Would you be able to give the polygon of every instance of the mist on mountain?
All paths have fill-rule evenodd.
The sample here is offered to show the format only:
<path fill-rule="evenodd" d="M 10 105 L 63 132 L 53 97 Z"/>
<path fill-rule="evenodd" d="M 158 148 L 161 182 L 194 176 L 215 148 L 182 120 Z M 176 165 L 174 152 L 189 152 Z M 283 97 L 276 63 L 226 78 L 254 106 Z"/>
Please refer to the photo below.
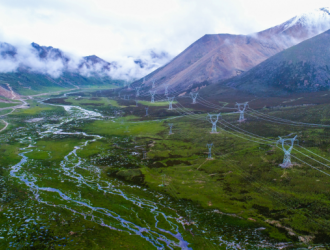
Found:
<path fill-rule="evenodd" d="M 139 58 L 127 57 L 123 57 L 116 61 L 108 62 L 94 55 L 84 57 L 80 57 L 70 53 L 62 51 L 59 49 L 51 47 L 41 46 L 36 43 L 21 45 L 12 45 L 4 42 L 0 44 L 0 73 L 6 73 L 20 71 L 43 74 L 56 78 L 60 77 L 65 72 L 77 73 L 85 77 L 96 76 L 104 77 L 107 76 L 116 79 L 120 79 L 129 81 L 140 78 L 156 69 L 169 61 L 171 57 L 165 52 L 156 52 L 153 50 L 144 51 Z"/>

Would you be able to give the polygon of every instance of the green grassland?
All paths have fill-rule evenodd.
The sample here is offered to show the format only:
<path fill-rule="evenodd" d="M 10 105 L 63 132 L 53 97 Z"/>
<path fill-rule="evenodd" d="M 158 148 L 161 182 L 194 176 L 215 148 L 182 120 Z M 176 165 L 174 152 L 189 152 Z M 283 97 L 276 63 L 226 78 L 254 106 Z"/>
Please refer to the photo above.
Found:
<path fill-rule="evenodd" d="M 101 170 L 100 178 L 113 181 L 130 195 L 147 199 L 154 199 L 153 193 L 167 197 L 162 204 L 177 211 L 182 216 L 198 223 L 198 227 L 187 225 L 183 234 L 193 249 L 227 249 L 206 242 L 205 237 L 214 238 L 225 233 L 225 239 L 230 240 L 229 234 L 264 227 L 261 233 L 267 239 L 289 242 L 310 241 L 303 246 L 313 243 L 330 243 L 329 176 L 330 172 L 327 167 L 293 151 L 303 162 L 293 158 L 294 166 L 285 170 L 278 165 L 283 161 L 283 151 L 273 143 L 267 143 L 263 140 L 277 141 L 279 135 L 298 135 L 299 145 L 330 161 L 329 138 L 330 128 L 324 127 L 294 126 L 260 119 L 247 111 L 245 123 L 237 123 L 238 113 L 223 113 L 218 125 L 219 134 L 210 134 L 211 124 L 206 118 L 208 110 L 197 110 L 195 116 L 175 117 L 179 113 L 166 111 L 167 105 L 151 107 L 149 118 L 145 116 L 145 104 L 140 102 L 138 107 L 130 107 L 130 103 L 97 95 L 97 91 L 92 94 L 88 93 L 61 99 L 59 105 L 78 105 L 88 109 L 99 110 L 103 113 L 113 114 L 114 110 L 122 112 L 117 118 L 96 120 L 74 120 L 61 126 L 65 131 L 84 132 L 103 137 L 77 150 L 77 156 Z M 14 243 L 16 249 L 23 240 L 32 241 L 41 234 L 47 239 L 36 241 L 40 248 L 50 246 L 57 250 L 61 244 L 71 249 L 153 249 L 155 248 L 140 237 L 121 233 L 101 226 L 59 207 L 51 207 L 37 202 L 26 187 L 14 180 L 0 187 L 11 191 L 0 212 L 0 223 L 5 226 L 9 223 L 5 214 L 12 210 L 18 211 L 17 202 L 28 204 L 26 211 L 31 214 L 36 208 L 45 213 L 40 216 L 40 221 L 28 233 L 28 238 L 24 238 L 18 234 Z M 130 203 L 119 197 L 92 191 L 84 186 L 79 188 L 67 180 L 61 181 L 58 176 L 60 162 L 77 146 L 83 145 L 87 138 L 79 135 L 40 137 L 26 155 L 33 162 L 24 169 L 32 175 L 40 177 L 39 186 L 50 186 L 63 190 L 72 196 L 80 192 L 81 196 L 95 206 L 109 208 L 140 226 L 144 226 L 144 221 L 153 221 L 154 217 L 142 209 L 137 211 L 139 218 L 129 211 Z M 37 138 L 36 130 L 49 123 L 57 123 L 56 117 L 67 115 L 62 108 L 30 100 L 28 109 L 17 110 L 6 118 L 11 125 L 7 132 L 10 136 L 2 138 L 0 146 L 0 176 L 9 179 L 10 166 L 20 161 L 19 150 L 31 142 L 19 140 L 25 133 Z M 299 122 L 330 124 L 328 104 L 258 110 L 264 114 Z M 39 196 L 55 204 L 59 203 L 59 196 L 43 193 Z M 90 178 L 90 169 L 76 169 L 80 175 Z M 207 143 L 213 143 L 211 160 L 207 159 Z M 46 118 L 36 123 L 24 122 L 33 118 Z M 170 228 L 166 221 L 159 219 L 159 223 L 166 229 Z M 173 134 L 169 135 L 169 123 L 173 123 Z M 172 209 L 163 208 L 165 213 L 172 214 Z M 9 247 L 4 243 L 0 241 L 0 247 Z M 143 151 L 147 152 L 147 158 L 143 159 Z M 49 231 L 42 231 L 45 223 Z M 207 235 L 201 233 L 204 229 L 208 230 Z M 317 161 L 325 161 L 312 155 Z M 194 106 L 189 106 L 189 110 L 194 110 Z M 150 194 L 141 190 L 146 188 Z"/>
<path fill-rule="evenodd" d="M 72 139 L 65 139 L 57 141 L 55 140 L 39 141 L 37 142 L 36 146 L 38 149 L 26 154 L 29 158 L 37 160 L 46 160 L 55 162 L 63 159 L 65 155 L 67 155 L 74 147 L 76 145 L 79 143 L 79 139 L 74 140 Z"/>
<path fill-rule="evenodd" d="M 5 83 L 9 83 L 13 90 L 21 95 L 34 95 L 42 93 L 61 91 L 66 90 L 73 89 L 77 89 L 77 85 L 80 88 L 87 88 L 102 89 L 107 88 L 107 89 L 123 85 L 123 81 L 111 79 L 107 77 L 102 78 L 97 76 L 85 77 L 78 74 L 68 73 L 64 72 L 60 77 L 56 78 L 51 78 L 50 76 L 42 74 L 25 72 L 16 72 L 12 73 L 0 73 L 1 85 L 6 88 L 7 88 Z"/>
<path fill-rule="evenodd" d="M 87 109 L 88 110 L 100 110 L 107 109 L 110 107 L 108 106 L 119 108 L 124 108 L 127 106 L 123 105 L 119 105 L 117 101 L 106 97 L 94 97 L 89 95 L 85 96 L 71 96 L 63 98 L 64 97 L 58 98 L 50 98 L 50 100 L 47 100 L 46 103 L 50 103 L 64 105 L 70 105 L 79 106 Z M 79 95 L 79 92 L 76 94 Z"/>
<path fill-rule="evenodd" d="M 134 235 L 130 236 L 128 241 L 127 236 L 119 232 L 108 229 L 91 222 L 79 219 L 79 216 L 73 215 L 64 209 L 56 207 L 52 208 L 38 203 L 32 199 L 27 192 L 23 190 L 17 183 L 11 183 L 6 188 L 10 189 L 11 196 L 6 199 L 2 204 L 3 212 L 0 213 L 0 222 L 3 226 L 8 223 L 8 219 L 4 212 L 11 215 L 14 223 L 20 221 L 14 216 L 21 212 L 21 208 L 17 204 L 24 204 L 24 215 L 33 217 L 34 212 L 38 212 L 38 222 L 23 222 L 18 231 L 14 235 L 14 240 L 9 244 L 1 239 L 0 246 L 3 249 L 19 249 L 24 247 L 28 249 L 32 248 L 37 249 L 63 249 L 63 247 L 70 249 L 104 249 L 99 246 L 109 246 L 113 249 L 154 249 L 151 245 L 147 243 L 139 237 Z M 27 247 L 25 242 L 30 242 L 34 244 Z M 94 197 L 96 198 L 104 200 L 104 197 Z M 26 232 L 23 237 L 21 232 Z M 84 190 L 80 191 L 83 195 Z"/>
<path fill-rule="evenodd" d="M 207 124 L 188 127 L 189 120 L 175 121 L 174 134 L 169 136 L 166 124 L 159 123 L 135 124 L 125 124 L 128 128 L 130 135 L 155 140 L 154 145 L 148 153 L 148 157 L 153 163 L 142 169 L 146 184 L 153 189 L 160 191 L 162 190 L 159 186 L 162 182 L 162 174 L 166 175 L 166 187 L 164 191 L 178 199 L 188 199 L 198 203 L 207 208 L 215 208 L 225 213 L 236 214 L 246 219 L 252 218 L 261 223 L 267 220 L 280 219 L 283 225 L 292 228 L 295 232 L 308 233 L 322 231 L 327 219 L 320 224 L 320 220 L 313 220 L 314 215 L 320 218 L 327 214 L 328 200 L 321 197 L 327 197 L 329 190 L 329 177 L 313 170 L 308 166 L 300 165 L 291 169 L 282 169 L 278 166 L 283 159 L 283 152 L 274 148 L 260 148 L 259 144 L 247 142 L 224 132 L 214 135 L 209 134 L 209 129 L 203 128 Z M 118 135 L 122 137 L 125 133 L 118 123 L 97 121 L 85 127 L 89 131 L 93 129 L 103 135 Z M 206 160 L 206 148 L 203 146 L 212 141 L 215 146 L 213 150 L 214 160 Z M 314 204 L 307 206 L 314 212 L 295 209 L 295 207 L 305 206 L 309 204 Z M 285 236 L 272 232 L 271 235 L 285 240 Z"/>
<path fill-rule="evenodd" d="M 53 107 L 49 105 L 45 105 L 36 101 L 32 100 L 28 100 L 27 103 L 30 105 L 29 108 L 23 109 L 17 109 L 12 115 L 13 117 L 18 116 L 23 116 L 38 115 L 40 116 L 44 113 L 42 112 L 50 111 L 61 110 L 61 108 L 57 107 Z"/>
<path fill-rule="evenodd" d="M 167 101 L 157 101 L 153 103 L 152 103 L 149 101 L 139 101 L 139 103 L 145 106 L 159 106 L 157 107 L 161 106 L 161 107 L 165 106 L 165 107 L 167 106 L 168 108 L 169 102 Z M 173 104 L 174 105 L 178 103 L 177 101 L 173 101 L 172 105 Z"/>
<path fill-rule="evenodd" d="M 0 121 L 0 130 L 4 128 L 5 127 L 5 123 L 1 120 Z"/>
<path fill-rule="evenodd" d="M 116 101 L 104 97 L 98 98 L 93 97 L 89 98 L 80 98 L 70 97 L 65 99 L 65 102 L 68 102 L 74 105 L 85 107 L 89 107 L 89 108 L 94 106 L 97 107 L 105 107 L 109 105 L 117 107 L 120 107 Z"/>
<path fill-rule="evenodd" d="M 132 135 L 130 136 L 158 138 L 157 134 L 164 130 L 164 126 L 160 123 L 156 122 L 147 122 L 143 123 L 133 122 L 124 122 L 128 119 L 133 120 L 136 116 L 129 116 L 125 118 L 127 119 L 122 118 L 115 122 L 113 121 L 98 121 L 88 124 L 85 129 L 90 132 L 94 132 L 98 131 L 99 136 L 100 135 L 113 136 L 117 135 L 119 136 Z"/>
<path fill-rule="evenodd" d="M 7 98 L 2 96 L 1 99 L 8 101 L 13 102 L 21 103 L 19 100 Z"/>
<path fill-rule="evenodd" d="M 278 166 L 283 160 L 283 151 L 274 146 L 263 145 L 260 141 L 254 142 L 249 136 L 228 130 L 223 130 L 218 134 L 210 134 L 210 124 L 206 121 L 197 121 L 187 118 L 182 118 L 174 120 L 173 135 L 168 135 L 168 127 L 167 122 L 156 122 L 136 123 L 127 121 L 123 124 L 111 121 L 96 121 L 85 126 L 88 132 L 96 131 L 105 136 L 124 136 L 125 133 L 135 137 L 139 145 L 144 144 L 144 140 L 150 141 L 152 145 L 148 150 L 148 158 L 151 163 L 142 169 L 145 184 L 154 190 L 166 192 L 176 199 L 187 199 L 202 205 L 206 209 L 216 209 L 227 214 L 232 214 L 261 223 L 267 222 L 269 235 L 282 240 L 297 240 L 299 236 L 315 235 L 315 242 L 327 241 L 329 236 L 324 235 L 323 231 L 328 229 L 328 209 L 329 177 L 305 164 L 298 162 L 293 168 L 283 169 Z M 308 128 L 274 124 L 250 117 L 246 123 L 235 125 L 245 130 L 276 141 L 278 135 L 299 134 L 300 144 L 315 153 L 330 160 L 328 148 L 329 142 L 326 136 L 329 132 L 327 128 Z M 328 117 L 329 107 L 324 105 L 306 107 L 286 108 L 266 113 L 271 115 L 293 120 L 311 123 L 329 123 Z M 214 160 L 206 160 L 207 154 L 206 143 L 214 143 L 213 154 Z M 224 114 L 224 118 L 229 122 L 236 122 L 238 114 Z M 162 174 L 166 174 L 166 187 L 159 187 L 162 182 Z M 316 166 L 322 170 L 327 171 L 323 166 Z M 280 226 L 271 227 L 275 223 Z M 294 233 L 290 233 L 291 228 Z"/>
<path fill-rule="evenodd" d="M 19 103 L 8 103 L 0 102 L 0 108 L 4 108 L 11 107 L 19 105 Z"/>
<path fill-rule="evenodd" d="M 3 116 L 11 112 L 13 110 L 11 109 L 7 109 L 5 110 L 0 110 L 0 116 Z"/>

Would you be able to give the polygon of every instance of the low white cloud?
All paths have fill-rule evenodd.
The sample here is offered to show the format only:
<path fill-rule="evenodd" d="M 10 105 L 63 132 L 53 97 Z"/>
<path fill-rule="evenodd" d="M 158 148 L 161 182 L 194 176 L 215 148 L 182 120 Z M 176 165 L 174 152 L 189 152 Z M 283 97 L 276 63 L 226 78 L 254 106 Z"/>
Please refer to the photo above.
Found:
<path fill-rule="evenodd" d="M 163 63 L 174 57 L 205 34 L 225 33 L 238 34 L 250 34 L 280 24 L 302 12 L 329 5 L 328 0 L 301 1 L 297 0 L 270 0 L 266 1 L 254 0 L 247 1 L 243 0 L 148 0 L 46 0 L 0 0 L 0 41 L 14 44 L 35 42 L 59 48 L 78 56 L 67 66 L 70 70 L 74 70 L 79 61 L 83 56 L 96 55 L 109 62 L 114 61 L 118 63 L 117 68 L 113 70 L 113 74 L 120 77 L 128 77 L 126 72 L 130 72 L 131 77 L 139 77 L 148 72 L 148 68 L 140 68 L 134 63 L 135 59 L 142 57 L 152 65 L 161 64 L 161 59 L 155 63 L 153 59 L 148 57 L 148 52 L 152 48 L 158 51 L 166 51 L 170 56 Z M 58 75 L 61 71 L 61 62 L 50 61 L 42 65 L 33 58 L 28 57 L 34 69 L 54 75 Z M 0 62 L 0 69 L 9 71 L 16 66 L 15 62 Z M 81 74 L 90 75 L 90 69 L 82 67 Z"/>
<path fill-rule="evenodd" d="M 100 0 L 59 0 L 55 1 L 47 0 L 0 0 L 0 28 L 6 40 L 1 40 L 12 43 L 18 40 L 34 41 L 40 44 L 47 44 L 83 56 L 95 54 L 108 61 L 115 60 L 130 56 L 137 57 L 143 52 L 151 48 L 166 51 L 173 56 L 181 52 L 192 43 L 205 34 L 223 33 L 240 34 L 250 34 L 273 26 L 282 23 L 300 13 L 329 5 L 328 0 L 301 1 L 297 0 L 270 0 L 266 1 L 254 0 L 207 0 L 203 1 L 197 0 Z"/>
<path fill-rule="evenodd" d="M 6 47 L 0 49 L 0 52 L 3 54 L 0 59 L 0 72 L 4 73 L 17 71 L 20 67 L 31 72 L 35 72 L 49 75 L 56 78 L 60 76 L 65 68 L 65 66 L 61 59 L 54 60 L 54 59 L 45 58 L 44 60 L 40 59 L 35 50 L 31 46 L 27 45 L 28 46 L 23 46 L 15 47 L 15 55 L 6 54 L 8 48 Z"/>
<path fill-rule="evenodd" d="M 39 51 L 30 44 L 20 44 L 13 46 L 3 43 L 0 47 L 0 51 L 1 55 L 0 60 L 0 72 L 4 73 L 22 70 L 49 75 L 54 78 L 61 76 L 65 71 L 77 73 L 87 77 L 94 75 L 104 76 L 108 76 L 114 79 L 121 79 L 129 81 L 140 78 L 168 62 L 170 60 L 170 56 L 164 52 L 144 51 L 139 58 L 127 57 L 122 57 L 117 61 L 107 62 L 98 57 L 86 58 L 80 57 L 71 53 L 67 53 L 54 49 L 46 49 L 48 50 L 46 54 L 42 56 L 39 55 Z"/>

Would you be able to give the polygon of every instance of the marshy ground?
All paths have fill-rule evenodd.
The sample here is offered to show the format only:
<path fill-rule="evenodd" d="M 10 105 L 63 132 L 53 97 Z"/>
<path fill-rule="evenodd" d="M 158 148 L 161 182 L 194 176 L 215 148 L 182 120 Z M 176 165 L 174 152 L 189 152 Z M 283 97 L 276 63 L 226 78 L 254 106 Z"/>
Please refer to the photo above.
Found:
<path fill-rule="evenodd" d="M 183 96 L 176 99 L 170 111 L 165 96 L 155 96 L 155 104 L 151 104 L 148 96 L 141 93 L 137 106 L 133 97 L 126 101 L 114 90 L 106 91 L 83 92 L 51 97 L 47 101 L 29 100 L 30 108 L 16 111 L 4 118 L 10 125 L 0 135 L 0 187 L 2 196 L 0 214 L 0 246 L 4 249 L 186 249 L 277 249 L 281 247 L 292 249 L 314 246 L 324 250 L 330 242 L 329 209 L 330 156 L 329 151 L 330 109 L 324 93 L 268 99 L 260 99 L 250 96 L 243 100 L 251 102 L 245 116 L 247 120 L 243 123 L 237 123 L 239 114 L 234 112 L 235 101 L 242 100 L 242 96 L 236 95 L 237 100 L 229 96 L 220 100 L 199 99 L 193 106 L 189 97 Z M 279 136 L 291 136 L 298 135 L 299 143 L 292 152 L 293 167 L 285 169 L 278 166 L 283 160 L 283 152 L 276 142 Z M 223 114 L 217 125 L 218 134 L 210 134 L 212 124 L 207 119 L 207 112 Z M 212 160 L 207 160 L 207 143 L 213 143 Z M 169 135 L 169 123 L 173 123 L 173 134 Z"/>

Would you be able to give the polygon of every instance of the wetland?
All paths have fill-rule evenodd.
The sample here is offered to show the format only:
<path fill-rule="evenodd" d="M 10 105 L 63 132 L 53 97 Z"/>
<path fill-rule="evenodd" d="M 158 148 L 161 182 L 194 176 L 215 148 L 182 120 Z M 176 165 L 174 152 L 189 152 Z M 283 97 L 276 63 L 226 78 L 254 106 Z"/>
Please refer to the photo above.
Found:
<path fill-rule="evenodd" d="M 194 106 L 188 96 L 183 96 L 172 103 L 174 110 L 168 110 L 168 104 L 162 96 L 155 96 L 155 104 L 150 104 L 147 97 L 142 94 L 137 105 L 134 99 L 126 100 L 118 96 L 117 89 L 70 93 L 26 100 L 30 106 L 1 117 L 10 124 L 0 135 L 0 190 L 1 196 L 0 219 L 0 249 L 310 249 L 327 249 L 330 242 L 329 227 L 329 177 L 329 108 L 326 99 L 316 105 L 303 105 L 304 98 L 287 97 L 271 101 L 277 109 L 265 107 L 263 100 L 252 101 L 244 123 L 237 123 L 238 115 L 233 108 L 236 100 L 221 100 L 225 107 L 214 109 L 219 100 L 209 101 L 200 98 Z M 278 166 L 283 160 L 283 152 L 276 143 L 278 135 L 298 135 L 299 145 L 293 153 L 293 167 L 284 169 Z M 222 116 L 218 124 L 218 134 L 211 134 L 211 124 L 207 119 L 207 112 L 221 112 Z M 211 160 L 207 159 L 206 143 L 213 143 Z M 282 107 L 288 99 L 293 107 Z M 173 123 L 173 134 L 169 134 L 169 123 Z M 146 117 L 146 106 L 150 109 Z"/>

